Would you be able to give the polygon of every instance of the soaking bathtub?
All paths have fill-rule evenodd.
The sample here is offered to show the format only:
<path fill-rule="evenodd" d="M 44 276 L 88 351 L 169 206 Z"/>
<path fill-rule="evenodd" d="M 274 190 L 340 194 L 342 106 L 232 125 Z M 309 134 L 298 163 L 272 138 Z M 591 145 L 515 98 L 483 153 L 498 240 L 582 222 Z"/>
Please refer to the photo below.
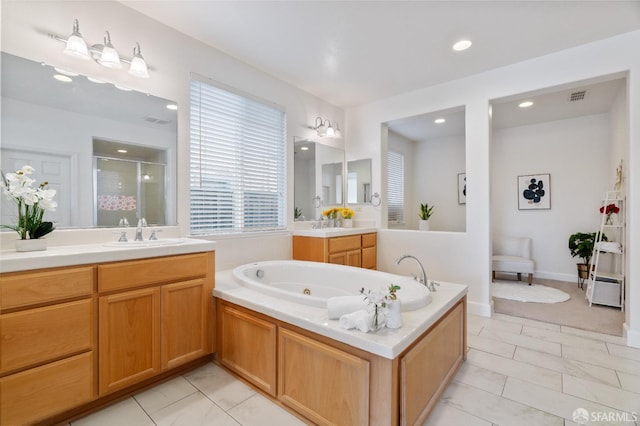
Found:
<path fill-rule="evenodd" d="M 305 305 L 323 308 L 327 308 L 327 300 L 332 297 L 354 295 L 359 295 L 362 288 L 368 290 L 387 289 L 391 283 L 401 287 L 396 294 L 401 303 L 402 311 L 412 311 L 423 307 L 431 302 L 431 293 L 426 286 L 409 277 L 376 271 L 339 265 L 302 261 L 267 261 L 243 265 L 234 269 L 232 274 L 238 283 L 262 293 Z"/>

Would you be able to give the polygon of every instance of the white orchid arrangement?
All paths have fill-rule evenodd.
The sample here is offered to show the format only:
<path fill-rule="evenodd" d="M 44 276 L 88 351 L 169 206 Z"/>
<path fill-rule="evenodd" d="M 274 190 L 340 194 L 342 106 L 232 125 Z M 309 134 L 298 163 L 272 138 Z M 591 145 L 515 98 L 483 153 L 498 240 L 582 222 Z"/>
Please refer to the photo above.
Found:
<path fill-rule="evenodd" d="M 364 299 L 373 308 L 373 314 L 372 323 L 375 328 L 382 326 L 380 318 L 380 314 L 386 312 L 382 310 L 387 308 L 390 302 L 397 299 L 396 291 L 402 287 L 394 284 L 390 284 L 387 290 L 380 289 L 368 290 L 361 288 L 360 293 L 364 295 Z"/>
<path fill-rule="evenodd" d="M 55 229 L 52 222 L 43 221 L 45 211 L 55 211 L 58 203 L 52 199 L 56 196 L 56 191 L 52 189 L 47 189 L 48 182 L 44 182 L 34 188 L 35 180 L 29 177 L 35 170 L 30 166 L 26 165 L 14 173 L 2 174 L 2 181 L 0 184 L 3 188 L 6 197 L 16 203 L 18 210 L 18 221 L 16 225 L 0 225 L 0 227 L 11 229 L 17 232 L 22 240 L 28 239 L 37 239 L 46 235 Z"/>

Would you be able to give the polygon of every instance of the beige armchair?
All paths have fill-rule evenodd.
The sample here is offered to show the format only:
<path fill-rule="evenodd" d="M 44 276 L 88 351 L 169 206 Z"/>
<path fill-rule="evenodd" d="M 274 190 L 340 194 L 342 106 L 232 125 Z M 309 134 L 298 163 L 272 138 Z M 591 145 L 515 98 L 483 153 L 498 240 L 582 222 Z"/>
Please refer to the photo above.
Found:
<path fill-rule="evenodd" d="M 494 280 L 496 271 L 514 273 L 516 273 L 518 280 L 521 280 L 521 273 L 528 273 L 528 284 L 531 285 L 532 281 L 535 263 L 531 258 L 531 238 L 524 237 L 496 236 L 493 240 L 493 249 L 492 264 L 493 278 Z"/>

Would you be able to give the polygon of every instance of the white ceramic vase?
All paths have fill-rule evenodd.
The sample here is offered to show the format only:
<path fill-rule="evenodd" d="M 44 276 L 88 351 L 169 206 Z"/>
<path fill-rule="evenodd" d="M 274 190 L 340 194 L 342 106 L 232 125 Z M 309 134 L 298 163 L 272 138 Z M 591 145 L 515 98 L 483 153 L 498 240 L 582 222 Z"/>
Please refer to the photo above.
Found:
<path fill-rule="evenodd" d="M 393 329 L 402 327 L 401 306 L 401 300 L 397 299 L 392 301 L 388 305 L 388 313 L 386 323 L 386 327 Z"/>
<path fill-rule="evenodd" d="M 353 219 L 349 219 L 346 218 L 342 219 L 342 227 L 347 228 L 352 228 L 353 226 Z"/>
<path fill-rule="evenodd" d="M 427 220 L 421 220 L 420 218 L 419 223 L 419 230 L 422 231 L 429 231 L 430 229 L 429 221 Z"/>
<path fill-rule="evenodd" d="M 41 238 L 39 239 L 22 239 L 16 240 L 16 252 L 22 252 L 41 251 L 46 250 L 47 246 L 47 241 Z"/>

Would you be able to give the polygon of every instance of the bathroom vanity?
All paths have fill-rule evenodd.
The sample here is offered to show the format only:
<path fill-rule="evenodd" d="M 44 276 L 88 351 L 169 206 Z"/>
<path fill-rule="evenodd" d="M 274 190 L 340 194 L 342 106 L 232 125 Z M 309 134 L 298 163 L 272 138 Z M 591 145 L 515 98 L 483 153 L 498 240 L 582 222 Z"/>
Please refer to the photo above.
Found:
<path fill-rule="evenodd" d="M 214 350 L 213 329 L 214 309 L 211 293 L 214 286 L 214 243 L 195 240 L 186 240 L 177 245 L 120 248 L 99 244 L 53 247 L 44 252 L 19 254 L 9 251 L 2 252 L 0 280 L 0 425 L 51 423 L 68 419 L 122 397 L 192 366 L 210 360 Z M 28 264 L 38 266 L 25 269 Z"/>
<path fill-rule="evenodd" d="M 377 234 L 375 228 L 325 228 L 327 229 L 293 230 L 293 259 L 330 263 L 373 269 L 377 269 Z"/>
<path fill-rule="evenodd" d="M 217 359 L 224 366 L 250 383 L 257 389 L 314 424 L 365 425 L 406 425 L 423 424 L 466 357 L 466 286 L 444 282 L 432 296 L 432 302 L 422 308 L 402 313 L 404 325 L 399 329 L 382 329 L 372 334 L 340 328 L 337 320 L 329 320 L 326 308 L 314 307 L 259 293 L 238 283 L 230 271 L 221 271 L 216 275 L 217 331 Z"/>

